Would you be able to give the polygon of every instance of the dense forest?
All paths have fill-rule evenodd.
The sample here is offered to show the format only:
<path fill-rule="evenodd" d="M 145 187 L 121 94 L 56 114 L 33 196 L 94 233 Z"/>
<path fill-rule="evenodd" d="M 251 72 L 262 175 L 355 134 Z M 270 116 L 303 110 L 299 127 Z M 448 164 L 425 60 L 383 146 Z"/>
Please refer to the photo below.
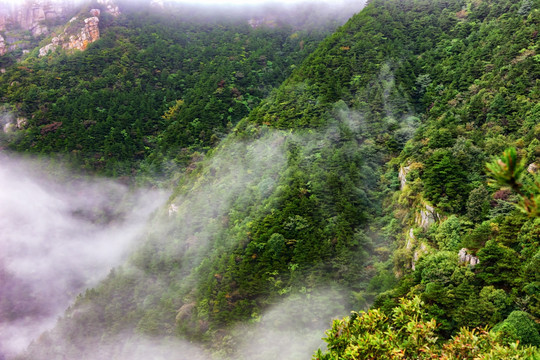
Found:
<path fill-rule="evenodd" d="M 5 55 L 2 63 L 9 65 L 1 78 L 2 110 L 24 119 L 25 130 L 4 140 L 9 149 L 32 154 L 62 154 L 79 169 L 115 177 L 148 174 L 154 177 L 162 174 L 168 166 L 185 167 L 202 152 L 215 145 L 275 87 L 279 85 L 325 35 L 337 26 L 339 19 L 323 18 L 317 28 L 310 21 L 311 16 L 320 15 L 321 9 L 301 12 L 294 21 L 253 27 L 248 22 L 250 12 L 233 14 L 225 18 L 192 9 L 173 8 L 166 13 L 162 10 L 127 4 L 125 16 L 115 18 L 105 13 L 100 23 L 102 33 L 99 42 L 89 44 L 85 52 L 68 53 L 59 49 L 41 58 L 36 47 L 21 64 L 14 64 L 13 54 Z M 100 4 L 94 3 L 85 7 L 82 13 Z"/>
<path fill-rule="evenodd" d="M 540 220 L 538 206 L 540 202 L 540 58 L 538 54 L 539 0 L 370 0 L 364 9 L 319 42 L 325 32 L 284 26 L 252 28 L 246 25 L 215 23 L 203 25 L 155 15 L 126 14 L 113 21 L 100 40 L 79 54 L 54 53 L 45 58 L 29 57 L 25 66 L 11 66 L 0 78 L 2 101 L 28 117 L 29 128 L 7 137 L 9 151 L 65 154 L 77 167 L 112 176 L 128 176 L 141 183 L 156 175 L 174 177 L 175 187 L 166 207 L 158 211 L 146 230 L 142 247 L 135 249 L 127 263 L 115 269 L 100 284 L 80 295 L 52 330 L 42 335 L 19 359 L 130 358 L 137 347 L 150 341 L 161 357 L 179 345 L 190 358 L 289 359 L 535 359 L 540 345 Z M 296 332 L 313 349 L 279 349 L 280 338 L 260 334 L 268 324 L 279 333 Z M 313 341 L 324 336 L 326 345 Z"/>

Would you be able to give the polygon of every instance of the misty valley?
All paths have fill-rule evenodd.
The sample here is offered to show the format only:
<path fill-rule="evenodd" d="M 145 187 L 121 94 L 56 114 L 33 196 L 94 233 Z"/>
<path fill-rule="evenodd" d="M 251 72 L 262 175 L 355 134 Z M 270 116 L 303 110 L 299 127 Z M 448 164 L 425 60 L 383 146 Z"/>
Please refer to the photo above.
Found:
<path fill-rule="evenodd" d="M 540 58 L 539 52 L 540 0 L 424 0 L 196 2 L 185 1 L 59 0 L 12 1 L 0 5 L 0 360 L 60 359 L 215 359 L 219 360 L 308 359 L 540 359 Z"/>
<path fill-rule="evenodd" d="M 2 186 L 10 190 L 1 192 L 2 255 L 0 259 L 2 330 L 2 349 L 8 353 L 22 350 L 34 339 L 54 325 L 58 316 L 62 314 L 76 296 L 87 288 L 95 285 L 106 276 L 111 267 L 117 266 L 126 259 L 130 249 L 137 246 L 137 239 L 151 213 L 164 204 L 167 196 L 162 192 L 154 190 L 142 192 L 130 191 L 126 186 L 107 180 L 86 181 L 73 179 L 70 175 L 52 176 L 41 166 L 28 160 L 3 157 L 0 175 Z"/>

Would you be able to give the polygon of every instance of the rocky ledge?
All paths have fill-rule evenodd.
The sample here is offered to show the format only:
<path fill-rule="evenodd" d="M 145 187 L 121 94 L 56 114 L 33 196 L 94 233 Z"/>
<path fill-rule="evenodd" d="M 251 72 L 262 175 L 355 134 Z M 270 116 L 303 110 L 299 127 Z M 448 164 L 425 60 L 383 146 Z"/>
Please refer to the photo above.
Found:
<path fill-rule="evenodd" d="M 84 26 L 74 34 L 69 35 L 71 28 L 68 24 L 61 35 L 53 37 L 50 43 L 39 49 L 39 56 L 44 56 L 60 47 L 66 50 L 85 50 L 89 44 L 95 42 L 100 38 L 99 23 L 100 9 L 93 9 L 89 11 L 92 16 L 84 19 Z M 72 23 L 78 19 L 74 18 L 69 22 Z"/>

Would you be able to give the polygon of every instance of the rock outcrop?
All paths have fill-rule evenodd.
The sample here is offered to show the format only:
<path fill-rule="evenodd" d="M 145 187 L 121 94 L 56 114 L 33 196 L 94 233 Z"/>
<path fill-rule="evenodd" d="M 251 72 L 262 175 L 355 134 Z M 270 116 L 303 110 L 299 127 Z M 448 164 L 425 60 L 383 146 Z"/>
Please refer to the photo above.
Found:
<path fill-rule="evenodd" d="M 277 20 L 273 18 L 267 17 L 263 17 L 265 18 L 253 18 L 249 20 L 248 19 L 248 24 L 253 28 L 265 27 L 269 27 L 272 28 L 277 26 Z"/>
<path fill-rule="evenodd" d="M 29 31 L 35 36 L 39 36 L 48 32 L 47 26 L 43 24 L 43 21 L 56 19 L 65 16 L 68 11 L 70 11 L 72 6 L 69 1 L 36 0 L 27 2 L 20 4 L 6 4 L 0 5 L 0 31 L 4 31 L 17 28 Z"/>
<path fill-rule="evenodd" d="M 415 221 L 417 225 L 427 230 L 428 227 L 432 224 L 439 220 L 439 216 L 434 207 L 431 206 L 426 203 L 423 204 L 424 208 L 422 209 L 421 209 L 417 212 Z"/>
<path fill-rule="evenodd" d="M 168 209 L 168 213 L 169 217 L 173 216 L 174 214 L 178 212 L 178 206 L 174 204 L 171 204 Z"/>
<path fill-rule="evenodd" d="M 118 16 L 121 14 L 119 8 L 114 2 L 113 0 L 98 0 L 98 4 L 102 5 L 105 7 L 105 11 L 113 16 L 117 17 Z"/>
<path fill-rule="evenodd" d="M 478 257 L 476 257 L 470 254 L 468 254 L 468 249 L 464 248 L 463 248 L 459 251 L 458 256 L 459 262 L 463 264 L 468 264 L 472 267 L 476 266 L 479 262 L 479 261 Z"/>
<path fill-rule="evenodd" d="M 60 39 L 57 37 L 53 37 L 52 40 L 52 42 L 41 48 L 40 48 L 39 52 L 39 56 L 44 56 L 48 54 L 50 52 L 48 51 L 53 51 L 58 47 L 60 43 Z"/>
<path fill-rule="evenodd" d="M 18 117 L 16 120 L 16 125 L 18 129 L 22 129 L 26 126 L 28 121 L 27 118 L 23 117 Z"/>
<path fill-rule="evenodd" d="M 414 235 L 414 229 L 412 228 L 410 228 L 408 233 L 406 237 L 407 241 L 406 244 L 406 249 L 409 250 L 412 248 L 413 244 L 416 240 L 416 238 Z"/>
<path fill-rule="evenodd" d="M 413 254 L 413 257 L 411 263 L 411 269 L 414 271 L 416 267 L 416 265 L 421 256 L 427 253 L 428 252 L 427 249 L 426 245 L 423 243 L 420 244 L 420 245 Z"/>
<path fill-rule="evenodd" d="M 0 36 L 0 56 L 5 55 L 7 52 L 7 48 L 5 40 L 2 36 L 1 34 Z"/>
<path fill-rule="evenodd" d="M 11 132 L 14 128 L 14 115 L 10 112 L 6 106 L 0 106 L 0 132 L 7 133 Z"/>
<path fill-rule="evenodd" d="M 95 16 L 88 18 L 84 19 L 84 26 L 77 35 L 71 35 L 69 38 L 69 42 L 63 44 L 63 48 L 68 50 L 73 49 L 84 50 L 87 48 L 88 44 L 96 41 L 100 38 L 99 25 L 99 18 Z"/>
<path fill-rule="evenodd" d="M 52 38 L 50 43 L 39 49 L 39 56 L 44 56 L 59 47 L 66 50 L 85 50 L 89 44 L 97 41 L 100 37 L 99 24 L 99 14 L 101 13 L 99 9 L 93 9 L 89 11 L 91 15 L 98 15 L 90 17 L 84 19 L 84 26 L 78 31 L 70 35 L 72 31 L 72 25 L 76 19 L 72 19 L 61 35 Z"/>
<path fill-rule="evenodd" d="M 38 38 L 47 34 L 51 31 L 46 24 L 47 21 L 58 20 L 62 20 L 72 9 L 74 5 L 74 1 L 62 0 L 34 0 L 21 3 L 4 3 L 0 2 L 0 31 L 5 32 L 4 36 L 0 42 L 0 55 L 4 55 L 8 52 L 20 49 L 28 49 L 33 38 Z M 10 35 L 6 36 L 7 32 Z"/>
<path fill-rule="evenodd" d="M 163 9 L 164 9 L 164 4 L 163 0 L 152 0 L 150 3 L 151 6 L 156 8 Z"/>
<path fill-rule="evenodd" d="M 410 166 L 402 167 L 404 166 L 402 166 L 399 171 L 398 176 L 400 183 L 400 189 L 403 190 L 403 189 L 406 184 L 406 177 L 411 168 Z"/>

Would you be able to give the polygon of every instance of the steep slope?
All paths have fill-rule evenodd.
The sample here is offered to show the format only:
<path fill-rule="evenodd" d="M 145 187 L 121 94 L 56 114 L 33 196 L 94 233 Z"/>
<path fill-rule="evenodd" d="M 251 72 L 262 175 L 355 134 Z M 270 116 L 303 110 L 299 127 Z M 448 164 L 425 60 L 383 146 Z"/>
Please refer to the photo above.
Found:
<path fill-rule="evenodd" d="M 421 295 L 427 305 L 428 313 L 442 323 L 438 331 L 447 336 L 464 326 L 495 326 L 516 311 L 522 311 L 524 318 L 539 319 L 537 264 L 538 251 L 538 218 L 529 217 L 514 208 L 516 200 L 509 189 L 489 188 L 484 165 L 494 156 L 499 156 L 506 147 L 515 147 L 529 173 L 524 173 L 524 181 L 531 181 L 537 172 L 539 157 L 538 75 L 540 68 L 536 53 L 538 46 L 537 32 L 539 19 L 538 2 L 523 1 L 519 4 L 500 1 L 491 3 L 471 4 L 456 14 L 457 22 L 449 31 L 451 38 L 443 38 L 423 54 L 420 63 L 422 70 L 416 84 L 423 93 L 421 100 L 427 107 L 423 124 L 392 166 L 391 171 L 401 173 L 402 185 L 394 200 L 397 216 L 406 229 L 401 236 L 400 249 L 394 258 L 397 270 L 406 275 L 403 281 L 409 284 L 389 296 L 402 296 L 405 290 Z M 538 336 L 526 339 L 518 336 L 522 343 L 540 345 Z M 385 296 L 377 303 L 381 305 L 390 299 Z"/>
<path fill-rule="evenodd" d="M 407 13 L 421 10 L 425 14 L 418 19 L 419 28 L 403 22 L 409 33 L 422 28 L 435 33 L 440 29 L 445 30 L 436 37 L 426 36 L 417 42 L 416 78 L 414 83 L 418 109 L 422 110 L 422 124 L 397 158 L 389 162 L 386 176 L 400 180 L 400 186 L 389 203 L 400 225 L 393 228 L 398 247 L 393 256 L 395 273 L 402 277 L 399 286 L 379 297 L 374 305 L 394 321 L 404 309 L 399 297 L 418 295 L 425 304 L 417 316 L 437 320 L 436 334 L 444 339 L 456 334 L 463 327 L 493 327 L 505 343 L 516 341 L 526 345 L 540 346 L 538 300 L 538 212 L 530 207 L 525 214 L 515 207 L 519 199 L 510 188 L 489 187 L 485 170 L 486 163 L 509 147 L 517 147 L 517 156 L 508 152 L 495 164 L 519 169 L 514 174 L 521 173 L 520 184 L 537 184 L 528 188 L 530 198 L 538 197 L 539 127 L 538 99 L 540 66 L 537 55 L 539 10 L 538 2 L 524 1 L 517 3 L 501 1 L 463 2 L 453 9 L 447 7 L 449 2 L 406 2 Z M 377 314 L 373 313 L 336 322 L 327 340 L 332 351 L 324 355 L 319 353 L 317 358 L 349 357 L 345 354 L 389 356 L 394 351 L 408 357 L 418 358 L 436 356 L 472 356 L 473 351 L 458 339 L 472 342 L 475 335 L 463 331 L 441 349 L 429 342 L 429 335 L 425 334 L 423 350 L 412 349 L 405 339 L 385 349 L 376 346 L 385 336 L 366 330 L 366 326 L 375 326 Z M 490 354 L 495 358 L 535 358 L 533 352 L 514 353 L 500 348 L 486 335 L 480 335 L 486 345 L 478 344 L 476 356 Z M 374 0 L 371 5 L 387 11 L 395 19 L 395 3 Z M 363 344 L 355 339 L 365 333 L 375 334 Z M 389 321 L 386 329 L 398 328 L 400 323 Z M 341 333 L 350 334 L 338 339 Z"/>
<path fill-rule="evenodd" d="M 154 234 L 149 234 L 148 243 L 134 257 L 130 266 L 115 272 L 103 284 L 80 299 L 51 337 L 69 338 L 66 351 L 69 355 L 96 345 L 88 340 L 99 338 L 105 332 L 112 337 L 132 328 L 141 334 L 156 336 L 172 335 L 177 332 L 192 339 L 212 340 L 216 350 L 233 349 L 240 338 L 231 339 L 222 332 L 238 320 L 260 319 L 262 310 L 292 295 L 312 296 L 321 287 L 341 290 L 347 306 L 366 306 L 366 291 L 373 293 L 381 284 L 368 288 L 368 281 L 375 271 L 370 253 L 376 252 L 388 257 L 388 249 L 371 245 L 382 240 L 367 227 L 368 218 L 380 211 L 376 191 L 382 163 L 391 151 L 382 137 L 388 128 L 386 122 L 404 121 L 404 126 L 394 126 L 394 130 L 405 130 L 416 121 L 405 94 L 392 81 L 392 69 L 386 65 L 382 77 L 378 68 L 366 77 L 381 90 L 373 92 L 380 96 L 384 85 L 392 93 L 385 98 L 401 106 L 389 110 L 387 120 L 371 124 L 361 113 L 351 110 L 346 102 L 331 98 L 319 100 L 319 95 L 306 99 L 301 98 L 302 93 L 315 92 L 312 84 L 304 84 L 304 74 L 321 62 L 320 56 L 330 51 L 338 53 L 335 60 L 349 64 L 349 53 L 333 40 L 345 31 L 355 31 L 356 24 L 351 22 L 337 35 L 327 40 L 317 52 L 253 117 L 242 122 L 231 136 L 178 189 L 178 196 L 172 198 L 170 216 L 166 214 L 163 227 L 156 219 Z M 290 111 L 283 103 L 284 97 L 301 107 L 316 106 L 319 116 L 314 118 L 311 130 L 300 130 L 306 123 L 290 119 L 288 127 L 300 131 L 278 130 L 262 113 L 272 113 L 264 107 L 281 107 L 279 116 L 287 117 Z M 366 47 L 383 40 L 366 35 Z M 35 354 L 50 354 L 36 346 Z M 291 88 L 299 93 L 298 97 L 290 97 Z M 111 319 L 110 326 L 104 325 L 100 319 Z M 315 79 L 322 87 L 327 78 Z M 334 292 L 327 292 L 327 297 L 333 297 Z M 84 315 L 76 316 L 83 307 Z"/>
<path fill-rule="evenodd" d="M 301 305 L 309 297 L 326 298 L 325 303 L 335 305 L 336 294 L 342 294 L 347 309 L 367 307 L 377 294 L 395 286 L 394 272 L 400 279 L 398 286 L 378 297 L 374 305 L 390 315 L 403 294 L 420 295 L 426 304 L 426 319 L 434 317 L 441 326 L 427 335 L 446 339 L 462 326 L 501 325 L 509 342 L 516 339 L 534 345 L 537 341 L 538 299 L 538 221 L 515 211 L 510 192 L 487 189 L 484 162 L 512 144 L 529 163 L 538 162 L 538 65 L 537 52 L 538 2 L 421 0 L 401 1 L 375 0 L 329 38 L 265 101 L 242 120 L 228 138 L 184 178 L 170 201 L 170 209 L 157 216 L 146 242 L 126 266 L 113 272 L 101 285 L 81 296 L 54 330 L 31 348 L 27 358 L 53 358 L 59 354 L 78 358 L 99 346 L 109 356 L 126 354 L 124 345 L 135 343 L 140 335 L 161 339 L 176 337 L 202 341 L 220 356 L 236 358 L 276 358 L 276 353 L 264 347 L 256 353 L 236 353 L 246 333 L 232 326 L 242 321 L 264 322 L 264 310 L 286 298 Z M 298 319 L 301 326 L 323 316 L 318 312 Z M 340 353 L 352 339 L 346 337 L 329 357 Z M 298 354 L 281 354 L 282 358 L 298 358 Z"/>
<path fill-rule="evenodd" d="M 144 5 L 134 7 L 127 3 L 122 8 L 125 14 L 115 17 L 108 12 L 106 3 L 92 2 L 84 6 L 83 16 L 58 29 L 20 62 L 6 67 L 0 77 L 2 124 L 7 133 L 0 133 L 3 147 L 15 151 L 36 154 L 59 154 L 71 161 L 78 168 L 113 176 L 131 176 L 138 171 L 144 174 L 161 175 L 169 167 L 187 166 L 201 152 L 218 143 L 232 127 L 264 98 L 274 86 L 279 85 L 291 71 L 335 25 L 332 19 L 325 18 L 318 28 L 291 25 L 286 22 L 257 26 L 249 26 L 250 13 L 227 17 L 221 14 L 203 16 L 195 12 L 200 10 L 171 6 L 161 10 Z M 316 8 L 311 12 L 298 13 L 297 20 L 307 19 L 321 9 Z M 74 48 L 87 51 L 72 53 Z"/>

